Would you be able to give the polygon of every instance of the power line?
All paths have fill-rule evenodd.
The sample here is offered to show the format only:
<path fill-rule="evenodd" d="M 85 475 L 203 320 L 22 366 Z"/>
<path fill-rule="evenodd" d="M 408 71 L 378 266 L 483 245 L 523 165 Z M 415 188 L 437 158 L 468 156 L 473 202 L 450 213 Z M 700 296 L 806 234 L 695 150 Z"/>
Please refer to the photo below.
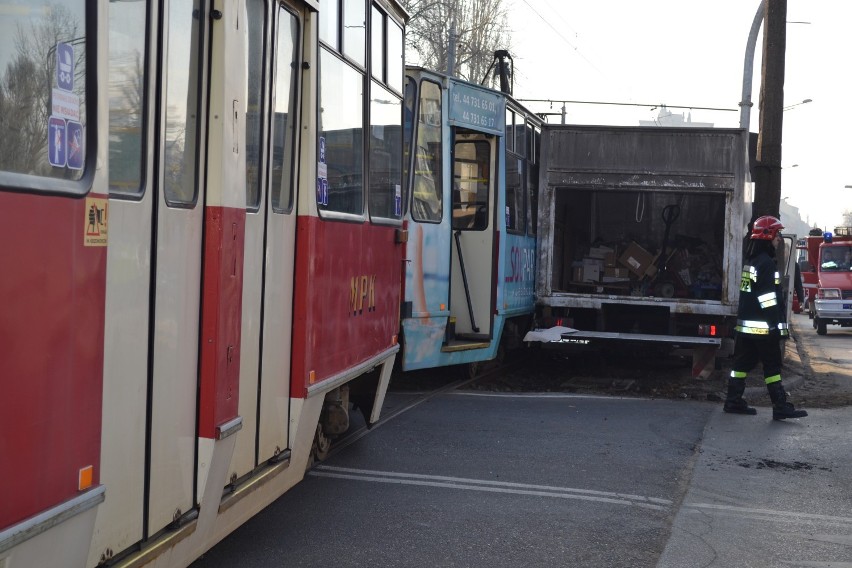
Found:
<path fill-rule="evenodd" d="M 700 110 L 734 112 L 739 112 L 739 109 L 735 109 L 711 107 L 703 107 L 687 105 L 671 105 L 663 103 L 652 104 L 632 103 L 617 102 L 595 101 L 565 100 L 545 99 L 516 99 L 520 102 L 539 102 L 548 103 L 577 104 L 611 105 L 620 106 L 648 107 L 654 109 L 660 107 L 679 109 Z"/>
<path fill-rule="evenodd" d="M 576 34 L 580 33 L 570 25 L 561 15 L 559 11 L 554 9 L 550 3 L 546 0 L 541 0 L 556 16 L 558 18 L 565 24 L 565 26 Z"/>
<path fill-rule="evenodd" d="M 579 57 L 580 57 L 585 61 L 602 76 L 606 77 L 606 75 L 599 69 L 587 58 L 579 50 L 579 48 L 572 43 L 531 5 L 527 0 L 522 0 L 530 9 L 534 13 L 550 28 L 552 29 L 554 33 L 575 51 Z"/>

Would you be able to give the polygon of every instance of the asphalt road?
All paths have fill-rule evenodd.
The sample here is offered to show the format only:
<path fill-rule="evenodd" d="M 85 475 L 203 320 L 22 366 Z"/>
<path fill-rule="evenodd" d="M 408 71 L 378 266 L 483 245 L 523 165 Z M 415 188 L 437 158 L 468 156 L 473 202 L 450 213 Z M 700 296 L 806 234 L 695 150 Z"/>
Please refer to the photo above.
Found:
<path fill-rule="evenodd" d="M 682 400 L 659 400 L 555 394 L 530 395 L 454 392 L 431 399 L 385 423 L 308 473 L 305 480 L 198 560 L 193 567 L 350 566 L 436 567 L 567 566 L 575 567 L 804 566 L 852 566 L 852 442 L 843 409 L 813 411 L 808 419 L 773 423 L 767 410 L 755 416 L 724 415 L 719 404 Z M 387 401 L 388 410 L 403 405 L 414 394 L 393 393 Z"/>

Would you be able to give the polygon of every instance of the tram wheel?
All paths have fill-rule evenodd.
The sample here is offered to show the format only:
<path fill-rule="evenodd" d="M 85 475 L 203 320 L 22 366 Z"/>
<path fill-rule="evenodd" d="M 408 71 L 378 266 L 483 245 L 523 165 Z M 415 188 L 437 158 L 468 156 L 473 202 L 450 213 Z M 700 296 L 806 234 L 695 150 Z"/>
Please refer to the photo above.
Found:
<path fill-rule="evenodd" d="M 472 362 L 467 364 L 465 368 L 466 375 L 468 379 L 475 379 L 482 374 L 482 363 L 477 361 L 478 362 Z"/>
<path fill-rule="evenodd" d="M 316 431 L 312 449 L 312 455 L 315 460 L 320 462 L 325 460 L 328 456 L 331 448 L 331 438 L 326 435 L 322 428 L 322 424 L 318 424 Z"/>

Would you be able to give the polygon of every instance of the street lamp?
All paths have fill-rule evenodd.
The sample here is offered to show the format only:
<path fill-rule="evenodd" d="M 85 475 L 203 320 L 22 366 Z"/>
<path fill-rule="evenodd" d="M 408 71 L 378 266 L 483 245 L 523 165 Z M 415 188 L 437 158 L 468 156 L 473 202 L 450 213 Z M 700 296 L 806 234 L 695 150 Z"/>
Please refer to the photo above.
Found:
<path fill-rule="evenodd" d="M 739 104 L 740 108 L 740 128 L 748 130 L 750 127 L 750 111 L 753 104 L 751 100 L 752 86 L 752 79 L 754 60 L 754 55 L 758 33 L 759 33 L 764 17 L 764 13 L 766 0 L 760 0 L 752 23 L 747 41 L 744 59 L 744 63 L 742 93 L 742 97 Z M 810 24 L 810 22 L 798 21 L 787 21 L 787 23 L 804 24 Z M 809 98 L 804 102 L 810 102 Z"/>
<path fill-rule="evenodd" d="M 758 34 L 763 20 L 765 0 L 761 0 L 755 14 L 747 41 L 744 62 L 742 97 L 740 104 L 740 128 L 748 130 L 750 126 L 750 111 L 753 104 L 751 100 L 752 86 L 752 79 L 755 47 Z"/>
<path fill-rule="evenodd" d="M 783 111 L 786 111 L 801 105 L 804 104 L 812 102 L 812 99 L 808 98 L 801 101 L 801 102 L 790 105 L 783 108 Z"/>

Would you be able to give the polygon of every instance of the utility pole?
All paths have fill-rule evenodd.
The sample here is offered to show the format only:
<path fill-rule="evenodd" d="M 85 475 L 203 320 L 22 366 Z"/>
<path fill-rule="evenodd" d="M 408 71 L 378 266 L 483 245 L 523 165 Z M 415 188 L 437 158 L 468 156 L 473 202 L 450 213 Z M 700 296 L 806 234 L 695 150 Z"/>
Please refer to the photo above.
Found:
<path fill-rule="evenodd" d="M 783 112 L 786 36 L 786 22 L 787 0 L 765 0 L 764 35 L 760 100 L 760 113 L 755 186 L 755 196 L 752 213 L 752 221 L 761 216 L 768 215 L 778 216 L 780 208 Z"/>

